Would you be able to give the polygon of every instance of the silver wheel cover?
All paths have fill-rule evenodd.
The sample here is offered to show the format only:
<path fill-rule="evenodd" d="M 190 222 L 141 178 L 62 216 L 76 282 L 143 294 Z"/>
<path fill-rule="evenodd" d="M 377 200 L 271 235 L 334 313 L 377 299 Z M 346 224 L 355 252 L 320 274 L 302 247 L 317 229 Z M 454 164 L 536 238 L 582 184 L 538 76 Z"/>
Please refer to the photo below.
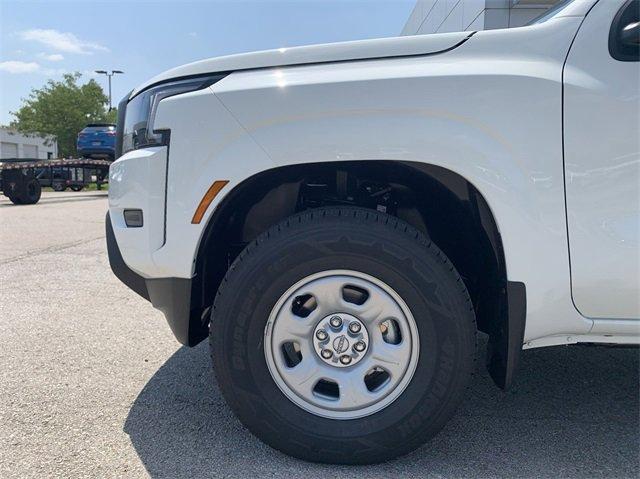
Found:
<path fill-rule="evenodd" d="M 269 371 L 276 384 L 289 400 L 308 412 L 327 418 L 348 420 L 368 416 L 385 408 L 400 396 L 413 377 L 419 356 L 419 339 L 416 323 L 407 305 L 393 289 L 378 279 L 363 273 L 347 270 L 330 270 L 311 275 L 297 282 L 282 295 L 272 310 L 265 328 L 264 352 Z M 311 306 L 301 313 L 298 308 L 302 300 Z M 357 303 L 347 294 L 355 291 L 360 296 Z"/>

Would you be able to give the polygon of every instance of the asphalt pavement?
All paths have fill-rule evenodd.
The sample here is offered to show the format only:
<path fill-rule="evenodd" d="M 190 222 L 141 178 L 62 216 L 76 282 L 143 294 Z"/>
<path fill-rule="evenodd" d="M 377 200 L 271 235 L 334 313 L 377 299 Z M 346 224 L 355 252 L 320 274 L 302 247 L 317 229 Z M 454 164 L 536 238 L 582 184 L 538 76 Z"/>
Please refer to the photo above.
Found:
<path fill-rule="evenodd" d="M 206 342 L 193 349 L 183 348 L 173 338 L 161 314 L 119 282 L 109 270 L 104 237 L 105 194 L 100 192 L 45 193 L 39 205 L 13 206 L 3 197 L 0 202 L 0 478 L 51 477 L 128 477 L 183 478 L 192 477 L 312 478 L 525 477 L 640 477 L 640 448 L 639 349 L 574 346 L 525 351 L 515 386 L 507 394 L 495 388 L 481 365 L 463 405 L 441 434 L 414 453 L 389 463 L 365 467 L 330 466 L 305 463 L 270 449 L 248 433 L 227 408 L 213 377 Z M 485 341 L 480 341 L 479 354 L 484 355 Z"/>

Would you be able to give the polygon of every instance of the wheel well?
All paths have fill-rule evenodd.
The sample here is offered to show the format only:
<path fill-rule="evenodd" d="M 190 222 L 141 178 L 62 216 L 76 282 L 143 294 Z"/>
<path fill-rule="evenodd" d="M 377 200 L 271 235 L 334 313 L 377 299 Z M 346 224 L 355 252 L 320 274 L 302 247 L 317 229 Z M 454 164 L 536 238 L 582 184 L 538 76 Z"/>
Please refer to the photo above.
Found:
<path fill-rule="evenodd" d="M 190 344 L 194 344 L 206 337 L 209 311 L 220 283 L 234 259 L 247 244 L 272 225 L 300 210 L 329 205 L 351 205 L 380 210 L 401 218 L 428 235 L 450 259 L 464 280 L 473 302 L 479 329 L 490 335 L 504 326 L 499 323 L 506 310 L 506 274 L 504 257 L 499 231 L 488 205 L 478 190 L 463 177 L 447 169 L 421 163 L 386 161 L 358 161 L 316 163 L 275 168 L 246 179 L 226 196 L 208 222 L 197 253 L 192 293 L 192 319 L 189 330 Z"/>

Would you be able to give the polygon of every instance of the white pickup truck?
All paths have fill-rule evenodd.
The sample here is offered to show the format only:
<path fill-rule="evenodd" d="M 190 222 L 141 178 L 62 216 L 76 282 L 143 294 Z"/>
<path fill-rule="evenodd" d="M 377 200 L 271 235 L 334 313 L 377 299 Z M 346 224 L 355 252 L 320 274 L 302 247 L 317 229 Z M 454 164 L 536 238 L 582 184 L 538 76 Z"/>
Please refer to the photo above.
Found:
<path fill-rule="evenodd" d="M 274 448 L 307 460 L 335 463 L 368 463 L 384 461 L 413 450 L 438 433 L 459 405 L 475 367 L 477 330 L 488 334 L 487 368 L 498 387 L 511 385 L 522 349 L 579 343 L 636 344 L 640 342 L 639 232 L 640 228 L 640 36 L 638 0 L 565 0 L 529 26 L 505 30 L 453 33 L 330 44 L 228 56 L 196 62 L 161 74 L 132 91 L 119 105 L 117 160 L 111 166 L 107 234 L 110 262 L 117 277 L 163 312 L 178 341 L 191 347 L 208 336 L 220 389 L 239 419 L 256 435 Z"/>

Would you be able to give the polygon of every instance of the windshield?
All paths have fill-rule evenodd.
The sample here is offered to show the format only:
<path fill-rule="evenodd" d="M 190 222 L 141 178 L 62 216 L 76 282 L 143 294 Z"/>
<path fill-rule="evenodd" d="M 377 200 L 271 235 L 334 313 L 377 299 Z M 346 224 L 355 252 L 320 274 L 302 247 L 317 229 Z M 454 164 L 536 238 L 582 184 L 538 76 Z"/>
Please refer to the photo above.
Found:
<path fill-rule="evenodd" d="M 545 22 L 551 18 L 555 16 L 569 4 L 575 0 L 562 0 L 550 8 L 544 13 L 527 24 L 527 25 L 531 25 L 538 24 Z"/>

